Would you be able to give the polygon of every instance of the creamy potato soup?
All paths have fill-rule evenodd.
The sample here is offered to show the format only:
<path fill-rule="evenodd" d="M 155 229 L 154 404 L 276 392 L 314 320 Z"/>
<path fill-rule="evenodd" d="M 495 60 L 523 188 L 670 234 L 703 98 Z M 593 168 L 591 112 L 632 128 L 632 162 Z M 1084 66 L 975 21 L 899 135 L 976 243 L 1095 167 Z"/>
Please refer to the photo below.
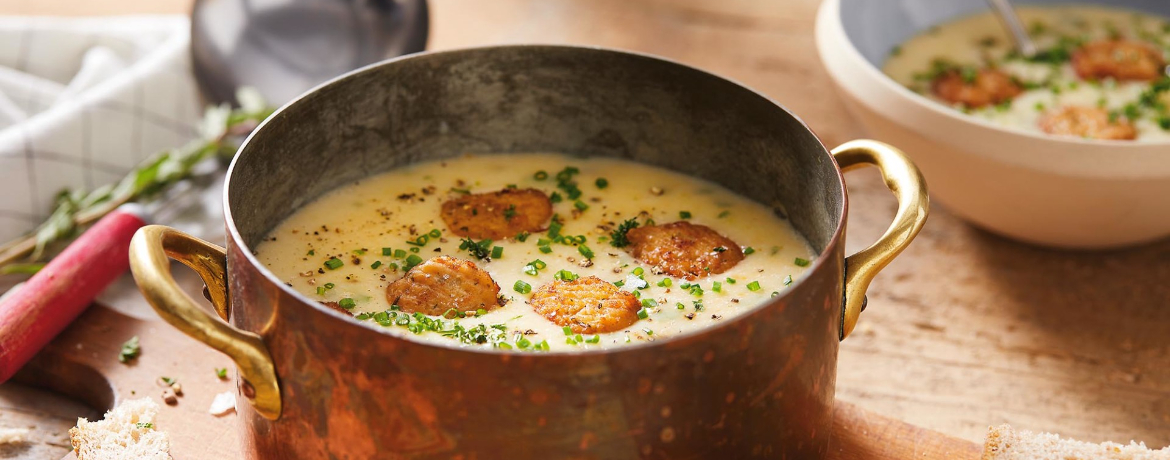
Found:
<path fill-rule="evenodd" d="M 1058 136 L 1119 140 L 1170 141 L 1169 80 L 1166 71 L 1166 57 L 1170 49 L 1170 25 L 1165 18 L 1123 9 L 1084 5 L 1018 6 L 1018 12 L 1040 52 L 1029 59 L 1020 55 L 1000 22 L 990 13 L 970 16 L 932 28 L 894 49 L 884 66 L 884 72 L 899 83 L 934 100 L 998 125 Z"/>
<path fill-rule="evenodd" d="M 480 155 L 413 165 L 342 186 L 303 207 L 276 228 L 255 251 L 260 261 L 292 288 L 354 318 L 417 340 L 520 351 L 560 351 L 605 348 L 665 338 L 724 322 L 784 292 L 810 265 L 814 253 L 803 238 L 772 210 L 714 184 L 676 173 L 628 161 L 547 154 Z"/>

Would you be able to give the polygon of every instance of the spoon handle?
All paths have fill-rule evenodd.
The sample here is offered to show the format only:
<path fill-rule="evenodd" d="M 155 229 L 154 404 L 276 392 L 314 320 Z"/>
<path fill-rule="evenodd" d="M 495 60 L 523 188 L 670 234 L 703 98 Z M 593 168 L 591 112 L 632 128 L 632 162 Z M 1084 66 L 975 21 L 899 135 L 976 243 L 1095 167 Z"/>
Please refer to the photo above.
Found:
<path fill-rule="evenodd" d="M 1030 57 L 1036 54 L 1037 50 L 1035 45 L 1028 34 L 1019 17 L 1008 0 L 987 0 L 1001 22 L 1013 38 L 1019 51 L 1026 57 Z"/>

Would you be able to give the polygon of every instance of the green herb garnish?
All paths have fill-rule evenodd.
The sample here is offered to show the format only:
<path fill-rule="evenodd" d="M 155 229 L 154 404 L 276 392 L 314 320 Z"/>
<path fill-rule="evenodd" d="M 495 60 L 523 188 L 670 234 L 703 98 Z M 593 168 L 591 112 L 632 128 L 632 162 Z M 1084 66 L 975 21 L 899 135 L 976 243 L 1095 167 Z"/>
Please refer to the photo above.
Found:
<path fill-rule="evenodd" d="M 328 269 L 334 270 L 343 266 L 344 262 L 336 257 L 333 257 L 323 263 Z"/>
<path fill-rule="evenodd" d="M 611 246 L 621 248 L 629 245 L 630 243 L 627 237 L 629 231 L 639 226 L 639 224 L 635 218 L 631 218 L 626 220 L 619 224 L 617 228 L 611 232 L 609 242 Z"/>
<path fill-rule="evenodd" d="M 139 339 L 136 335 L 121 345 L 119 356 L 119 362 L 126 363 L 140 356 L 141 350 L 139 343 Z"/>

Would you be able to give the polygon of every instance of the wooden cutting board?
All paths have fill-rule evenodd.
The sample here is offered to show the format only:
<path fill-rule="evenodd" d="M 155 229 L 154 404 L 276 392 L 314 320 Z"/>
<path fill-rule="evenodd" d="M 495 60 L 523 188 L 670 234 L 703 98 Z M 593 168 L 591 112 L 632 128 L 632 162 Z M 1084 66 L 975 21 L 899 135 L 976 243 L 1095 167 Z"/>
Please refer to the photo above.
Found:
<path fill-rule="evenodd" d="M 95 304 L 58 337 L 16 376 L 18 381 L 73 397 L 97 408 L 111 408 L 120 400 L 149 396 L 162 406 L 157 426 L 170 434 L 175 459 L 241 458 L 237 416 L 233 413 L 217 417 L 207 413 L 215 394 L 235 391 L 235 369 L 228 358 L 182 334 L 164 322 L 136 319 Z M 932 459 L 962 460 L 979 458 L 982 450 L 976 444 L 878 415 L 850 404 L 838 402 L 834 420 L 834 430 L 828 458 L 877 460 Z M 175 406 L 165 406 L 160 398 L 164 388 L 157 381 L 163 376 L 175 379 L 182 385 L 183 394 Z M 118 356 L 122 343 L 134 336 L 139 338 L 141 355 L 129 364 L 119 363 Z M 228 380 L 218 379 L 216 368 L 229 368 Z M 66 459 L 75 459 L 71 453 Z"/>

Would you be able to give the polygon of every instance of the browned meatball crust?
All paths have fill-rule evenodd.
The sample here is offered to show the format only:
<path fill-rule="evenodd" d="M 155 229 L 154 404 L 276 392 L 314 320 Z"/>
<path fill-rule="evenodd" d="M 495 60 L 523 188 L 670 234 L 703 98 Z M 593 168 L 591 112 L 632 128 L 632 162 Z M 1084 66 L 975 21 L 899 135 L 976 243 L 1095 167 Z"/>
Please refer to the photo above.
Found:
<path fill-rule="evenodd" d="M 499 292 L 500 288 L 488 273 L 471 262 L 446 256 L 439 256 L 426 261 L 412 268 L 401 278 L 391 283 L 386 292 L 389 303 L 398 306 L 405 312 L 419 312 L 429 315 L 444 315 L 452 309 L 462 312 L 473 312 L 482 309 L 490 311 L 500 306 Z"/>
<path fill-rule="evenodd" d="M 1020 85 L 1007 74 L 999 70 L 991 69 L 981 69 L 976 72 L 973 78 L 966 78 L 957 70 L 944 73 L 936 78 L 932 84 L 932 92 L 938 97 L 952 104 L 960 104 L 972 108 L 978 108 L 1000 103 L 1012 99 L 1023 91 Z"/>
<path fill-rule="evenodd" d="M 463 237 L 498 240 L 512 237 L 522 232 L 535 232 L 543 230 L 552 215 L 552 206 L 548 197 L 544 192 L 534 189 L 505 189 L 497 192 L 465 195 L 443 203 L 441 212 L 443 220 L 454 234 Z"/>
<path fill-rule="evenodd" d="M 744 258 L 742 251 L 738 244 L 708 227 L 683 221 L 679 221 L 661 225 L 651 225 L 631 229 L 626 236 L 630 243 L 627 249 L 633 257 L 663 273 L 692 280 L 705 275 L 721 273 L 733 267 Z"/>
<path fill-rule="evenodd" d="M 637 322 L 640 303 L 633 294 L 620 290 L 613 284 L 592 276 L 569 281 L 557 280 L 542 286 L 534 293 L 529 303 L 535 311 L 557 325 L 569 327 L 574 333 L 589 334 L 613 332 L 622 330 Z"/>
<path fill-rule="evenodd" d="M 1134 126 L 1124 119 L 1110 120 L 1110 115 L 1105 109 L 1092 107 L 1076 106 L 1066 106 L 1043 114 L 1038 122 L 1041 129 L 1047 133 L 1057 135 L 1073 136 L 1085 138 L 1114 140 L 1131 140 L 1137 138 L 1137 132 Z"/>
<path fill-rule="evenodd" d="M 1164 75 L 1166 64 L 1160 51 L 1145 42 L 1129 40 L 1101 40 L 1086 44 L 1074 52 L 1071 58 L 1073 68 L 1081 79 L 1094 80 L 1108 78 L 1122 80 L 1151 81 Z"/>

